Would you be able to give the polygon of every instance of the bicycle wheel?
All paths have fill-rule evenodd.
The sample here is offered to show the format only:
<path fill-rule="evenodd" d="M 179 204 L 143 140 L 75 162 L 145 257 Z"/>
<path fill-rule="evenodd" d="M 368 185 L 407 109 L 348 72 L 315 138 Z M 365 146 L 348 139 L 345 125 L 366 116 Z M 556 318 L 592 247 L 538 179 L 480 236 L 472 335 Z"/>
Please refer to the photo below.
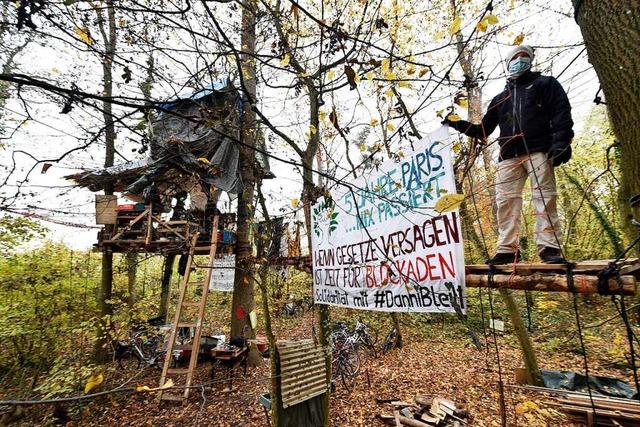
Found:
<path fill-rule="evenodd" d="M 354 348 L 350 348 L 344 350 L 340 360 L 340 370 L 341 380 L 345 388 L 348 392 L 352 391 L 355 385 L 355 380 L 359 371 L 360 365 L 360 360 L 358 352 Z"/>
<path fill-rule="evenodd" d="M 395 330 L 396 329 L 392 329 L 387 335 L 383 344 L 382 349 L 383 354 L 385 354 L 390 350 L 395 347 L 397 339 L 397 334 Z"/>
<path fill-rule="evenodd" d="M 377 329 L 372 326 L 368 323 L 365 323 L 366 329 L 366 333 L 370 338 L 371 344 L 373 345 L 377 344 L 378 340 L 379 333 Z"/>
<path fill-rule="evenodd" d="M 347 347 L 342 350 L 341 359 L 343 371 L 347 373 L 347 375 L 354 377 L 358 374 L 360 367 L 360 358 L 357 350 L 353 347 Z"/>
<path fill-rule="evenodd" d="M 367 353 L 374 358 L 377 358 L 377 352 L 374 344 L 376 344 L 369 338 L 371 337 L 365 337 L 364 346 L 365 352 Z"/>
<path fill-rule="evenodd" d="M 355 376 L 351 376 L 347 374 L 347 373 L 343 368 L 341 371 L 341 380 L 345 389 L 346 389 L 348 393 L 352 392 L 355 386 Z"/>
<path fill-rule="evenodd" d="M 135 352 L 128 350 L 123 353 L 117 357 L 117 361 L 119 369 L 126 371 L 131 371 L 139 369 L 141 364 L 141 361 L 139 357 Z"/>

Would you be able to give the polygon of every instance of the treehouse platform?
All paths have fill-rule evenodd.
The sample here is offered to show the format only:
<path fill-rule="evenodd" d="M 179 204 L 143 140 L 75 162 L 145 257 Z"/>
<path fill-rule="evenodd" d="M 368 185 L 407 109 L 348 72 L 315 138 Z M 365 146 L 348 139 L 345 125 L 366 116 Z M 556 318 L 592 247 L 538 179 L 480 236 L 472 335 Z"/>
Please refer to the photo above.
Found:
<path fill-rule="evenodd" d="M 160 214 L 154 212 L 151 207 L 137 204 L 125 209 L 114 210 L 107 223 L 113 226 L 111 232 L 107 232 L 105 228 L 98 233 L 98 243 L 94 245 L 94 251 L 98 252 L 106 250 L 116 253 L 146 253 L 181 254 L 189 252 L 195 235 L 199 234 L 196 240 L 195 255 L 204 255 L 209 254 L 212 244 L 212 238 L 216 237 L 217 253 L 233 253 L 235 234 L 225 230 L 217 230 L 216 235 L 212 235 L 211 224 L 207 225 L 206 221 L 199 222 L 181 219 L 173 220 L 163 220 Z M 219 214 L 221 225 L 227 226 L 235 221 L 235 214 Z"/>
<path fill-rule="evenodd" d="M 466 287 L 484 287 L 510 289 L 544 291 L 571 292 L 586 294 L 611 294 L 634 295 L 636 283 L 640 277 L 640 262 L 635 258 L 620 261 L 614 265 L 613 260 L 600 260 L 578 261 L 573 262 L 568 265 L 525 262 L 510 264 L 491 266 L 484 264 L 466 266 Z"/>
<path fill-rule="evenodd" d="M 569 265 L 528 262 L 491 266 L 485 264 L 471 265 L 466 265 L 465 270 L 466 287 L 483 287 L 487 288 L 561 292 L 573 292 L 583 294 L 604 294 L 635 295 L 636 281 L 640 280 L 640 261 L 635 258 L 621 261 L 613 265 L 613 260 L 600 260 L 578 261 L 573 262 Z M 300 257 L 281 257 L 268 260 L 270 265 L 292 266 L 311 273 L 312 263 L 310 255 Z"/>

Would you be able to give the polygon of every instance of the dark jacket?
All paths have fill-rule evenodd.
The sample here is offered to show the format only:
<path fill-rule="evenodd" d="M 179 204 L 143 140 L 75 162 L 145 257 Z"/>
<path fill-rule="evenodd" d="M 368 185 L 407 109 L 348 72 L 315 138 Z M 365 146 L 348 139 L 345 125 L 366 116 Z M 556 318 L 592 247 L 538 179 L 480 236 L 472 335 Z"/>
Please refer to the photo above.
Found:
<path fill-rule="evenodd" d="M 570 104 L 567 96 L 561 85 L 553 76 L 543 76 L 538 72 L 528 71 L 514 80 L 508 80 L 504 91 L 495 97 L 491 102 L 481 124 L 475 124 L 462 120 L 448 123 L 451 127 L 469 136 L 485 139 L 499 126 L 500 161 L 521 155 L 537 152 L 548 152 L 554 141 L 569 144 L 574 135 Z"/>

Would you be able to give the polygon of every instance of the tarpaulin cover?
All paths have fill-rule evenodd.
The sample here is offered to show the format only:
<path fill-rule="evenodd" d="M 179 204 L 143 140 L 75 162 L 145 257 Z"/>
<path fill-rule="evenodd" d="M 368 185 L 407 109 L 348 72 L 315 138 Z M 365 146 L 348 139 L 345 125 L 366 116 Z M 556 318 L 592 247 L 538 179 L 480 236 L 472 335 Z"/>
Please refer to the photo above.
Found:
<path fill-rule="evenodd" d="M 210 90 L 198 92 L 199 96 L 186 97 L 163 105 L 167 108 L 159 114 L 153 124 L 153 136 L 151 140 L 151 157 L 155 163 L 138 179 L 124 190 L 133 193 L 139 193 L 152 182 L 156 182 L 167 167 L 173 167 L 186 172 L 185 179 L 191 179 L 196 173 L 202 184 L 211 185 L 228 193 L 237 194 L 243 189 L 239 176 L 239 150 L 228 135 L 237 137 L 240 124 L 238 92 L 232 88 L 217 88 L 220 90 Z M 179 184 L 177 176 L 173 175 L 173 184 Z"/>
<path fill-rule="evenodd" d="M 542 370 L 542 374 L 544 385 L 549 388 L 587 393 L 591 389 L 592 393 L 596 393 L 608 396 L 633 399 L 637 398 L 636 390 L 624 381 L 615 378 L 596 376 L 589 376 L 589 388 L 587 385 L 587 376 L 578 373 L 567 371 L 554 371 Z"/>

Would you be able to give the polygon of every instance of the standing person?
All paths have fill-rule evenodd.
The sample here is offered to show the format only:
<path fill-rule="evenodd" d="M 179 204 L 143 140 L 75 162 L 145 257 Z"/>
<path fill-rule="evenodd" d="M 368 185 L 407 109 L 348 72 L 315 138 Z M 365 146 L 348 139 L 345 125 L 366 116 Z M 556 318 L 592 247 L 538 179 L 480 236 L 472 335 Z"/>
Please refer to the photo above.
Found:
<path fill-rule="evenodd" d="M 461 120 L 453 122 L 447 118 L 442 122 L 468 136 L 486 140 L 498 125 L 500 129 L 499 144 L 500 149 L 496 189 L 497 217 L 499 233 L 496 255 L 486 261 L 487 264 L 507 264 L 521 260 L 518 246 L 522 205 L 522 192 L 528 176 L 530 180 L 535 212 L 535 229 L 534 234 L 541 261 L 548 263 L 565 263 L 561 250 L 561 235 L 556 207 L 557 195 L 554 167 L 568 161 L 571 155 L 570 143 L 574 135 L 570 104 L 565 91 L 556 79 L 530 70 L 535 51 L 530 46 L 522 45 L 513 48 L 506 57 L 507 79 L 505 90 L 492 100 L 480 125 Z"/>

